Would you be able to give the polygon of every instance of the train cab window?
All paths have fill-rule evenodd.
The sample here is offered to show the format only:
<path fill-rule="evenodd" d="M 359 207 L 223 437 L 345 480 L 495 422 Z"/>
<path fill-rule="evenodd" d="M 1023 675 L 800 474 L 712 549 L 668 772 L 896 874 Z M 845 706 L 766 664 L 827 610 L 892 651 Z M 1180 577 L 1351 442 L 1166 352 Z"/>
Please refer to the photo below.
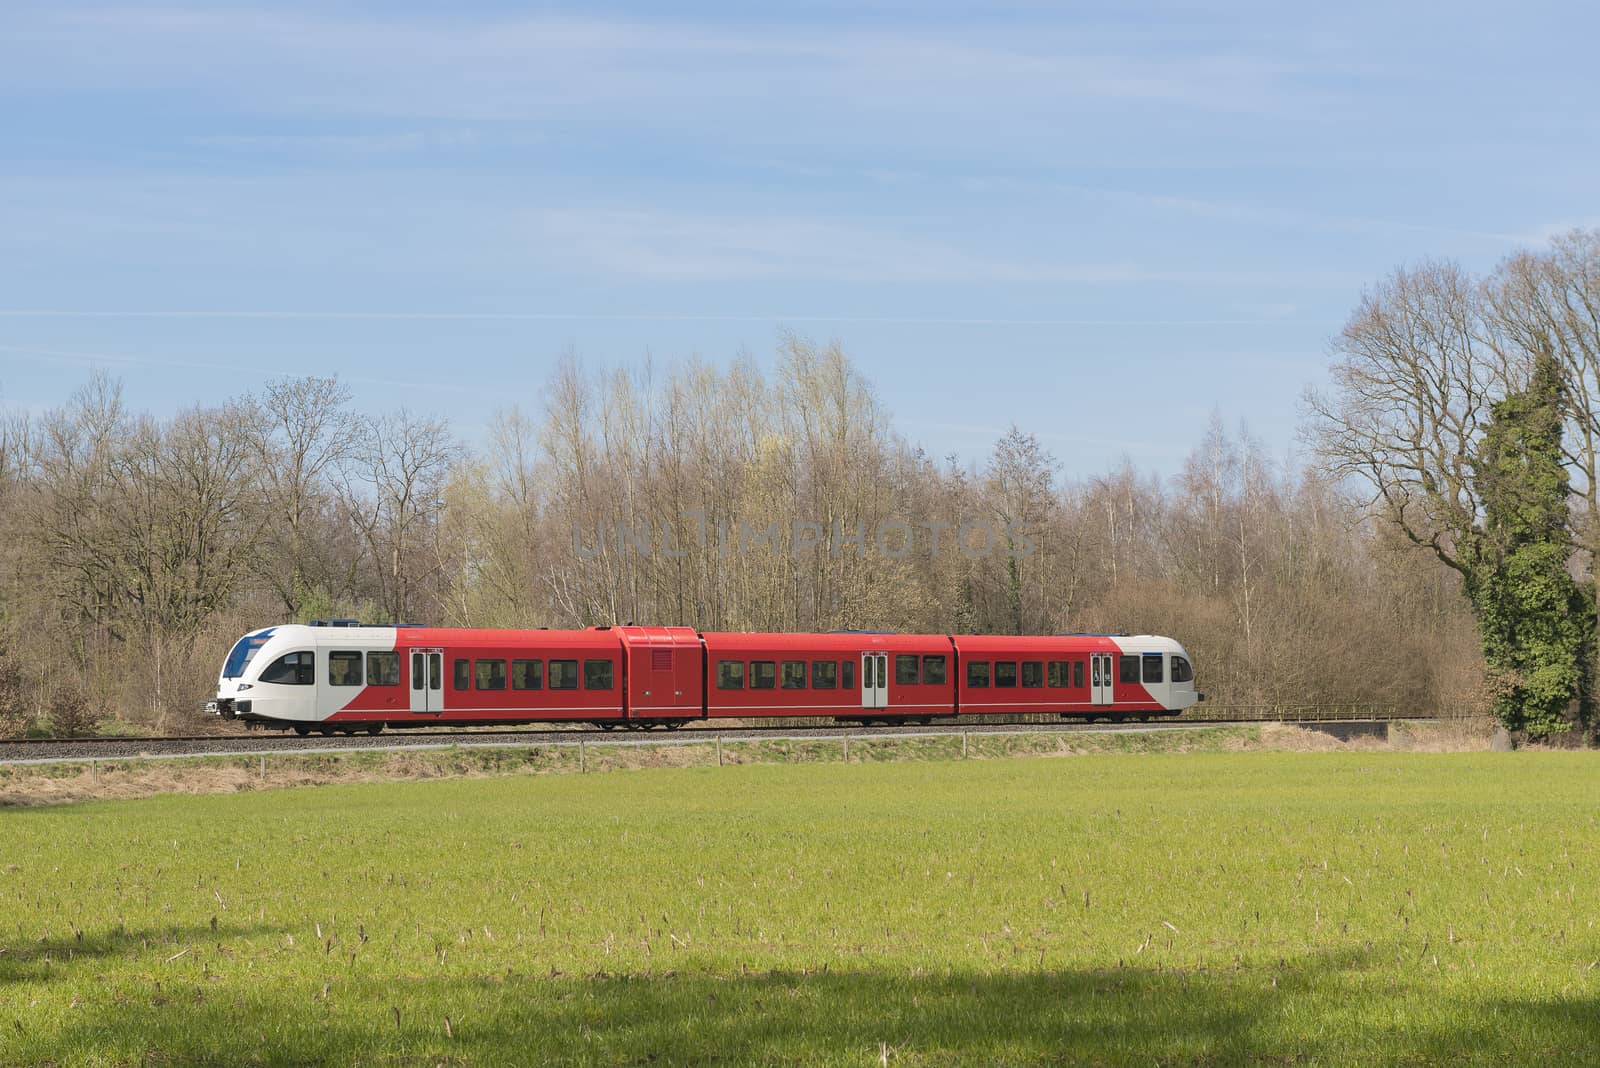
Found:
<path fill-rule="evenodd" d="M 855 661 L 847 661 L 840 662 L 840 686 L 844 689 L 851 689 L 854 685 L 854 679 Z"/>
<path fill-rule="evenodd" d="M 996 688 L 1015 688 L 1017 680 L 1017 666 L 1015 662 L 995 662 L 993 683 Z"/>
<path fill-rule="evenodd" d="M 1044 686 L 1044 662 L 1023 662 L 1021 666 L 1021 685 L 1026 688 L 1040 688 Z"/>
<path fill-rule="evenodd" d="M 314 685 L 314 653 L 307 651 L 285 654 L 261 670 L 258 682 L 285 685 Z"/>
<path fill-rule="evenodd" d="M 1146 684 L 1159 684 L 1164 682 L 1163 657 L 1161 653 L 1147 653 L 1142 655 L 1142 681 Z"/>
<path fill-rule="evenodd" d="M 466 690 L 470 688 L 471 674 L 470 661 L 464 658 L 453 660 L 453 689 L 458 690 Z"/>
<path fill-rule="evenodd" d="M 946 658 L 942 655 L 927 655 L 922 658 L 922 680 L 924 685 L 944 685 L 946 681 Z"/>
<path fill-rule="evenodd" d="M 723 660 L 718 662 L 717 684 L 719 690 L 744 690 L 745 672 L 745 664 L 741 661 Z"/>
<path fill-rule="evenodd" d="M 750 689 L 771 689 L 776 687 L 776 664 L 772 661 L 751 661 L 750 666 Z"/>
<path fill-rule="evenodd" d="M 895 660 L 895 685 L 919 685 L 919 656 L 911 655 L 896 655 Z"/>
<path fill-rule="evenodd" d="M 1119 669 L 1120 673 L 1119 682 L 1124 683 L 1140 683 L 1140 667 L 1138 655 L 1120 657 Z"/>
<path fill-rule="evenodd" d="M 781 667 L 781 689 L 804 689 L 806 685 L 806 665 L 804 661 L 783 661 Z"/>
<path fill-rule="evenodd" d="M 353 651 L 333 651 L 328 654 L 328 681 L 330 685 L 345 687 L 362 685 L 362 653 Z"/>
<path fill-rule="evenodd" d="M 1174 655 L 1171 660 L 1171 681 L 1175 683 L 1194 681 L 1192 667 L 1185 657 Z"/>
<path fill-rule="evenodd" d="M 1067 687 L 1070 683 L 1070 666 L 1068 662 L 1060 661 L 1053 661 L 1048 664 L 1047 678 L 1049 688 L 1060 688 Z"/>
<path fill-rule="evenodd" d="M 1084 683 L 1083 679 L 1084 675 L 1083 669 L 1084 665 L 1082 661 L 1074 661 L 1072 664 L 1073 686 L 1079 688 L 1083 687 Z"/>
<path fill-rule="evenodd" d="M 512 690 L 540 690 L 543 685 L 543 662 L 539 660 L 516 659 L 512 661 L 511 682 Z"/>
<path fill-rule="evenodd" d="M 475 688 L 479 690 L 502 690 L 506 688 L 506 661 L 502 659 L 478 659 L 474 663 Z"/>
<path fill-rule="evenodd" d="M 817 660 L 812 662 L 812 688 L 817 689 L 833 689 L 837 687 L 838 681 L 838 664 L 834 661 Z"/>
<path fill-rule="evenodd" d="M 400 682 L 400 655 L 395 652 L 368 652 L 367 657 L 367 681 L 370 686 L 398 686 Z"/>
<path fill-rule="evenodd" d="M 584 663 L 584 688 L 588 690 L 609 690 L 613 688 L 614 674 L 614 663 L 608 659 L 586 659 Z"/>
<path fill-rule="evenodd" d="M 573 659 L 553 659 L 548 662 L 547 672 L 548 688 L 552 690 L 576 690 L 579 686 L 578 662 Z"/>
<path fill-rule="evenodd" d="M 990 664 L 986 662 L 968 662 L 967 667 L 967 684 L 969 688 L 988 688 L 990 684 Z"/>

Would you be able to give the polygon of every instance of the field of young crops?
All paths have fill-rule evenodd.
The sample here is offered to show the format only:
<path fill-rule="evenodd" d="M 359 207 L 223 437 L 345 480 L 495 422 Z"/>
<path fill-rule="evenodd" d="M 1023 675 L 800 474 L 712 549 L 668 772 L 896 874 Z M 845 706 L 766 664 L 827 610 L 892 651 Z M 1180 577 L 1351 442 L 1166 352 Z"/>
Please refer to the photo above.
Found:
<path fill-rule="evenodd" d="M 1249 753 L 683 769 L 304 789 L 0 811 L 0 1063 L 636 1064 L 641 1063 L 1595 1063 L 1600 1046 L 1600 756 L 1578 753 L 1433 755 Z"/>

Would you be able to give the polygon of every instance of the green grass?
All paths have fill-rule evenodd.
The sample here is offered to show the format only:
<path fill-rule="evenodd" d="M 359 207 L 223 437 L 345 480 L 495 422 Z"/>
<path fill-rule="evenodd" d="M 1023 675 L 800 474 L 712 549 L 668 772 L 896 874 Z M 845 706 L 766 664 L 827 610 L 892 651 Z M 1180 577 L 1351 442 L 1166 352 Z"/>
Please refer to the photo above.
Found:
<path fill-rule="evenodd" d="M 1243 753 L 706 768 L 348 786 L 0 811 L 0 1064 L 366 1063 L 383 1064 L 901 1063 L 1595 1063 L 1600 1049 L 1600 757 L 1583 753 L 1435 755 Z"/>

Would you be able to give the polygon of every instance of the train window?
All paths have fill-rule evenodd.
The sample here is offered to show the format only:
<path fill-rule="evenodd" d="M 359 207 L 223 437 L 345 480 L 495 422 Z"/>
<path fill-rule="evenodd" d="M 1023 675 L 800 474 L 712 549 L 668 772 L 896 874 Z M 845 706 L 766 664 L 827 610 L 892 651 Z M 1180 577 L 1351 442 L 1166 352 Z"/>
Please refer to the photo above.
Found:
<path fill-rule="evenodd" d="M 895 659 L 895 684 L 900 685 L 919 685 L 919 657 L 911 653 L 911 655 L 897 655 Z"/>
<path fill-rule="evenodd" d="M 1070 667 L 1068 662 L 1054 661 L 1048 663 L 1047 679 L 1050 688 L 1061 688 L 1070 685 Z"/>
<path fill-rule="evenodd" d="M 328 683 L 333 686 L 362 686 L 362 653 L 353 651 L 333 651 L 328 654 Z"/>
<path fill-rule="evenodd" d="M 846 660 L 841 662 L 840 667 L 840 688 L 849 689 L 854 687 L 854 676 L 855 662 Z"/>
<path fill-rule="evenodd" d="M 367 657 L 367 670 L 368 684 L 375 686 L 397 686 L 400 682 L 400 658 L 397 652 L 368 652 Z"/>
<path fill-rule="evenodd" d="M 1044 662 L 1022 662 L 1021 667 L 1021 685 L 1026 688 L 1040 688 L 1044 686 Z"/>
<path fill-rule="evenodd" d="M 291 653 L 280 657 L 262 670 L 258 680 L 263 683 L 287 685 L 314 685 L 314 653 L 308 651 Z"/>
<path fill-rule="evenodd" d="M 578 662 L 573 659 L 553 659 L 548 662 L 547 672 L 548 688 L 552 690 L 578 690 L 579 683 Z"/>
<path fill-rule="evenodd" d="M 1171 665 L 1171 681 L 1175 683 L 1184 682 L 1192 682 L 1194 677 L 1190 663 L 1184 656 L 1173 655 Z"/>
<path fill-rule="evenodd" d="M 590 690 L 609 690 L 613 688 L 614 672 L 614 663 L 608 659 L 586 659 L 584 663 L 584 688 Z"/>
<path fill-rule="evenodd" d="M 834 661 L 817 660 L 812 662 L 812 687 L 816 689 L 836 689 L 838 678 L 838 664 Z"/>
<path fill-rule="evenodd" d="M 1119 665 L 1120 675 L 1119 681 L 1123 683 L 1139 683 L 1140 677 L 1139 656 L 1121 656 Z"/>
<path fill-rule="evenodd" d="M 776 664 L 772 661 L 751 661 L 750 666 L 750 689 L 771 689 L 776 687 Z"/>
<path fill-rule="evenodd" d="M 922 658 L 922 676 L 924 685 L 944 685 L 946 681 L 946 658 L 942 655 L 929 655 Z"/>
<path fill-rule="evenodd" d="M 1158 684 L 1164 682 L 1163 660 L 1162 653 L 1145 653 L 1142 658 L 1142 681 L 1147 684 Z"/>
<path fill-rule="evenodd" d="M 535 659 L 516 659 L 512 661 L 511 682 L 513 690 L 540 690 L 543 685 L 543 662 Z"/>
<path fill-rule="evenodd" d="M 863 687 L 866 689 L 872 689 L 876 687 L 875 678 L 875 670 L 876 657 L 869 656 L 864 659 L 863 666 Z"/>
<path fill-rule="evenodd" d="M 506 688 L 506 661 L 502 659 L 478 659 L 474 663 L 475 686 L 476 690 L 502 690 Z"/>
<path fill-rule="evenodd" d="M 1017 679 L 1017 667 L 1015 662 L 995 662 L 993 683 L 996 688 L 1015 688 Z"/>
<path fill-rule="evenodd" d="M 990 683 L 990 664 L 986 662 L 967 662 L 967 684 L 969 688 L 988 688 Z"/>
<path fill-rule="evenodd" d="M 722 690 L 744 690 L 745 666 L 743 661 L 723 660 L 718 662 L 718 688 Z"/>
<path fill-rule="evenodd" d="M 458 690 L 466 690 L 470 688 L 470 678 L 471 674 L 470 661 L 464 658 L 453 660 L 453 689 Z"/>
<path fill-rule="evenodd" d="M 1084 685 L 1083 676 L 1084 675 L 1083 668 L 1084 666 L 1082 661 L 1075 661 L 1072 663 L 1073 673 L 1073 686 L 1080 688 Z"/>
<path fill-rule="evenodd" d="M 781 689 L 804 689 L 806 685 L 806 665 L 804 661 L 783 661 L 781 668 Z"/>

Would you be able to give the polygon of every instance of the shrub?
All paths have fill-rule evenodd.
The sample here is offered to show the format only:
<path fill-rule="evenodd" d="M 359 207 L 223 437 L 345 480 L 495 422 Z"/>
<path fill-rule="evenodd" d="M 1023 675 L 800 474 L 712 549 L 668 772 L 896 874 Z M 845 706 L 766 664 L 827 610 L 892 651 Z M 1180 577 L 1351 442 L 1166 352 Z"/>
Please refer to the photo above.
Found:
<path fill-rule="evenodd" d="M 49 710 L 49 722 L 53 732 L 58 737 L 80 737 L 94 734 L 101 717 L 83 691 L 75 685 L 69 684 L 56 692 L 51 699 Z"/>

